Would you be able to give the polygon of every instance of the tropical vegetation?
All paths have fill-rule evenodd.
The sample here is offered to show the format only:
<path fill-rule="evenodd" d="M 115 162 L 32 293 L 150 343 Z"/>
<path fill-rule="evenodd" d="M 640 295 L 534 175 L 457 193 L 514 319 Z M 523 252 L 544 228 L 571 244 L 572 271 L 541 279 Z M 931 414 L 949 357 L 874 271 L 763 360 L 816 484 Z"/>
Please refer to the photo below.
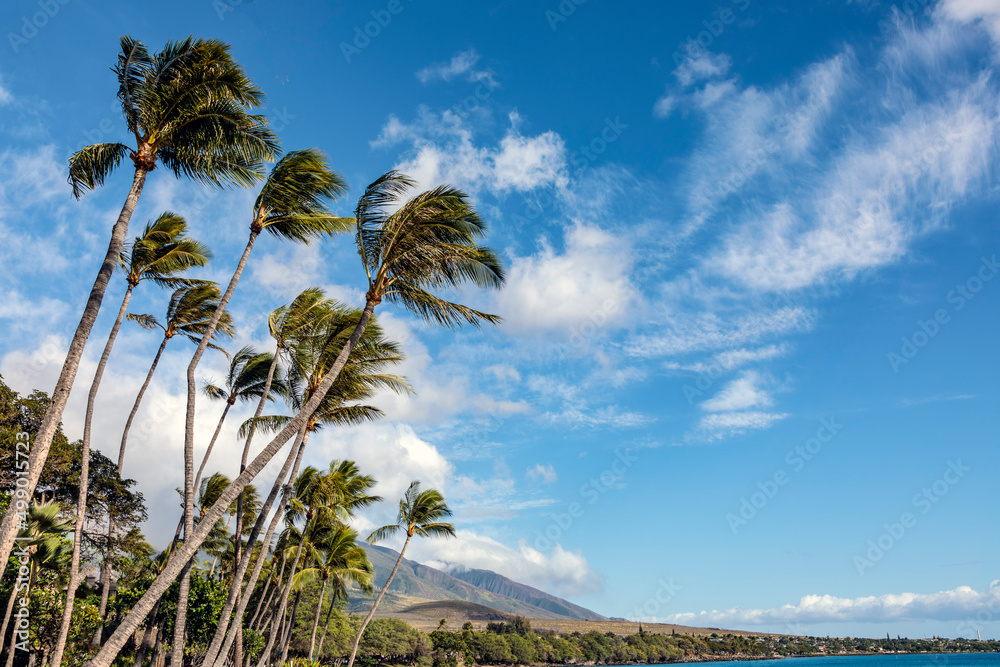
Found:
<path fill-rule="evenodd" d="M 405 349 L 385 332 L 376 313 L 384 302 L 445 328 L 498 323 L 500 318 L 454 299 L 469 288 L 499 289 L 505 280 L 502 264 L 483 242 L 488 227 L 466 194 L 444 183 L 423 192 L 404 174 L 389 170 L 360 192 L 351 217 L 333 212 L 349 188 L 319 148 L 283 152 L 261 109 L 266 99 L 222 41 L 193 38 L 167 43 L 158 53 L 126 35 L 113 70 L 129 143 L 103 143 L 80 148 L 68 160 L 68 183 L 75 198 L 103 186 L 128 156 L 133 177 L 51 395 L 38 390 L 23 396 L 0 380 L 0 562 L 6 566 L 0 591 L 0 660 L 37 667 L 188 664 L 248 667 L 278 664 L 291 657 L 396 655 L 393 642 L 428 648 L 428 638 L 400 625 L 372 619 L 384 587 L 366 619 L 354 619 L 341 612 L 350 595 L 374 594 L 374 571 L 353 525 L 359 511 L 384 501 L 372 491 L 378 481 L 344 457 L 319 466 L 304 464 L 312 433 L 380 419 L 384 412 L 368 402 L 382 392 L 412 392 L 405 378 L 391 370 L 405 359 Z M 234 315 L 228 308 L 263 232 L 269 242 L 313 242 L 351 233 L 365 279 L 360 308 L 337 302 L 313 286 L 260 321 Z M 225 287 L 198 275 L 214 259 L 209 248 L 189 235 L 189 225 L 205 224 L 165 211 L 127 243 L 129 224 L 148 179 L 161 170 L 213 187 L 258 188 L 246 213 L 249 240 Z M 175 429 L 184 449 L 174 538 L 157 550 L 142 534 L 148 507 L 135 481 L 124 476 L 131 453 L 145 447 L 149 429 Z M 136 325 L 162 334 L 134 403 L 123 407 L 121 433 L 97 432 L 102 380 L 116 369 L 115 343 L 124 328 Z M 184 421 L 143 422 L 143 407 L 170 339 L 181 336 L 196 345 L 187 362 Z M 400 535 L 404 551 L 412 536 L 454 536 L 443 494 L 414 481 L 399 502 L 399 522 L 373 532 L 368 541 Z M 62 418 L 104 299 L 113 280 L 123 280 L 124 294 L 90 383 L 82 433 L 65 432 Z M 224 425 L 241 403 L 255 411 L 239 428 L 240 465 L 211 456 L 227 437 Z M 132 295 L 147 282 L 166 289 L 163 318 L 130 310 Z M 227 341 L 266 325 L 274 341 L 274 350 L 226 349 Z M 204 381 L 197 372 L 204 357 L 225 354 L 228 370 L 220 382 Z M 220 404 L 214 429 L 197 428 L 198 395 Z M 117 462 L 106 457 L 99 447 L 110 440 L 117 444 Z M 302 619 L 308 627 L 308 646 L 299 646 Z"/>

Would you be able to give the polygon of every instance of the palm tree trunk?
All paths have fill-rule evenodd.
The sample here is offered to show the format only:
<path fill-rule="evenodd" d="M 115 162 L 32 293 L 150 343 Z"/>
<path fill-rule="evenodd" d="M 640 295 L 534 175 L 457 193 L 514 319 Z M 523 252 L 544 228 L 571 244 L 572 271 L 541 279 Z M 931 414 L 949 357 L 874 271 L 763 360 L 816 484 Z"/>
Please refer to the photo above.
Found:
<path fill-rule="evenodd" d="M 104 621 L 106 614 L 110 594 L 111 576 L 110 558 L 111 550 L 111 546 L 110 541 L 113 530 L 109 525 L 109 541 L 107 550 L 104 556 L 101 573 L 102 581 L 102 586 L 101 597 L 99 607 L 99 615 L 101 622 L 99 623 L 91 642 L 91 646 L 95 647 L 100 645 L 103 637 Z M 109 515 L 109 524 L 113 523 Z"/>
<path fill-rule="evenodd" d="M 335 600 L 331 600 L 331 603 L 328 609 L 324 626 L 324 631 L 320 639 L 319 645 L 317 649 L 317 654 L 322 657 L 323 646 L 329 633 L 329 624 L 333 609 L 334 609 Z"/>
<path fill-rule="evenodd" d="M 239 494 L 263 469 L 291 437 L 297 433 L 307 423 L 341 372 L 372 316 L 376 303 L 374 299 L 368 299 L 355 330 L 342 349 L 329 372 L 303 407 L 249 464 L 246 469 L 227 487 L 206 514 L 205 518 L 195 531 L 185 538 L 184 544 L 173 553 L 161 572 L 100 650 L 88 663 L 88 667 L 109 667 L 130 636 L 143 621 L 155 603 L 164 593 L 187 563 L 197 552 L 210 531 L 212 525 L 223 515 Z M 193 482 L 193 464 L 190 471 Z"/>
<path fill-rule="evenodd" d="M 291 591 L 292 584 L 302 553 L 305 549 L 309 533 L 312 526 L 312 519 L 310 519 L 303 528 L 301 540 L 291 567 L 288 580 L 284 588 L 274 622 L 270 630 L 267 643 L 256 667 L 264 667 L 275 644 L 281 625 L 281 621 L 284 617 Z"/>
<path fill-rule="evenodd" d="M 319 601 L 316 608 L 310 643 L 309 658 L 310 662 L 314 662 L 314 652 L 318 625 L 327 586 L 327 579 L 324 577 L 320 592 Z"/>
<path fill-rule="evenodd" d="M 72 388 L 86 344 L 101 307 L 102 301 L 112 274 L 117 266 L 126 235 L 130 219 L 138 201 L 146 179 L 147 168 L 136 167 L 133 182 L 120 214 L 114 226 L 107 251 L 90 293 L 83 314 L 69 346 L 69 350 L 47 408 L 33 442 L 29 462 L 26 491 L 29 498 L 33 495 Z M 6 512 L 0 530 L 0 563 L 6 564 L 10 555 L 19 524 L 19 503 L 11 502 Z"/>
<path fill-rule="evenodd" d="M 270 597 L 273 597 L 273 591 L 271 591 L 272 577 L 269 576 L 265 582 L 265 585 L 262 591 L 253 615 L 248 626 L 256 629 L 256 622 L 261 610 L 270 605 Z M 283 573 L 284 563 L 284 557 L 283 557 L 277 579 L 279 582 Z"/>
<path fill-rule="evenodd" d="M 286 624 L 281 645 L 281 649 L 279 653 L 279 661 L 283 663 L 286 659 L 288 648 L 294 626 L 295 620 L 302 595 L 302 588 L 297 591 L 294 604 L 293 604 L 290 616 Z"/>
<path fill-rule="evenodd" d="M 127 420 L 122 437 L 118 459 L 117 467 L 119 476 L 121 476 L 128 437 L 132 424 L 140 406 L 143 397 L 150 383 L 158 364 L 162 354 L 171 337 L 165 335 L 153 360 L 144 382 L 137 395 L 133 406 Z"/>
<path fill-rule="evenodd" d="M 274 376 L 278 363 L 280 351 L 280 343 L 275 349 L 264 386 L 247 435 L 242 453 L 240 467 L 240 474 L 245 470 L 250 448 L 256 429 L 256 420 L 261 416 L 269 395 Z M 243 526 L 244 492 L 241 492 L 237 499 L 237 522 L 235 532 L 237 538 L 234 547 L 234 572 L 240 560 L 242 543 L 241 538 Z M 237 659 L 236 666 L 241 663 Z M 247 549 L 253 549 L 251 544 Z"/>
<path fill-rule="evenodd" d="M 190 576 L 195 554 L 192 554 L 184 564 L 179 574 L 178 602 L 177 606 L 178 614 L 175 618 L 175 625 L 171 645 L 170 661 L 171 667 L 184 665 L 183 658 L 185 643 L 186 626 L 182 621 L 186 619 L 187 602 L 190 589 Z M 179 615 L 182 605 L 182 600 L 185 616 L 183 620 Z M 186 532 L 185 537 L 190 534 Z"/>
<path fill-rule="evenodd" d="M 245 470 L 251 443 L 255 434 L 256 419 L 260 417 L 268 398 L 276 369 L 278 364 L 280 349 L 280 344 L 275 350 L 262 393 L 251 424 L 245 443 L 241 458 L 240 473 Z M 235 531 L 236 539 L 234 547 L 234 572 L 241 558 L 244 500 L 245 493 L 241 492 L 237 500 L 237 523 Z M 238 667 L 242 665 L 243 657 L 243 641 L 242 632 L 235 637 L 234 665 Z M 241 589 L 237 587 L 237 596 Z M 248 552 L 252 553 L 252 545 Z"/>
<path fill-rule="evenodd" d="M 149 647 L 153 645 L 153 641 L 159 633 L 159 626 L 156 620 L 160 605 L 160 601 L 157 602 L 151 613 L 143 638 L 137 652 L 134 667 L 142 667 L 142 664 Z"/>
<path fill-rule="evenodd" d="M 366 616 L 362 623 L 355 638 L 350 656 L 346 667 L 353 667 L 360 641 L 365 629 L 371 620 L 376 610 L 384 595 L 396 574 L 401 563 L 406 549 L 412 536 L 408 533 L 400 554 L 385 584 L 376 598 L 371 609 Z"/>
<path fill-rule="evenodd" d="M 232 404 L 228 399 L 226 405 L 212 437 L 203 458 L 195 477 L 193 485 L 194 490 L 198 488 L 204 469 L 212 452 Z"/>
<path fill-rule="evenodd" d="M 218 305 L 187 368 L 187 391 L 184 450 L 185 483 L 184 492 L 184 509 L 185 543 L 194 533 L 193 517 L 194 491 L 193 478 L 194 426 L 196 403 L 196 390 L 195 371 L 210 342 L 247 263 L 259 230 L 252 230 L 247 244 L 225 293 L 220 300 Z M 177 646 L 178 639 L 183 639 L 185 629 L 189 588 L 189 576 L 181 579 L 175 622 L 174 640 L 175 644 L 172 649 L 171 667 L 179 667 L 183 658 L 183 646 Z M 185 565 L 188 572 L 191 565 Z"/>
<path fill-rule="evenodd" d="M 239 563 L 230 586 L 229 594 L 220 616 L 219 625 L 203 661 L 203 665 L 211 667 L 216 658 L 221 656 L 223 663 L 237 634 L 242 632 L 242 619 L 251 594 L 255 586 L 264 562 L 263 553 L 257 558 L 252 575 L 246 584 L 245 593 L 240 597 L 240 589 L 253 552 L 254 547 L 268 513 L 291 466 L 291 472 L 285 485 L 280 503 L 268 526 L 262 545 L 263 550 L 268 549 L 276 527 L 282 516 L 291 493 L 291 488 L 298 471 L 307 436 L 306 424 L 303 423 L 293 446 L 271 489 L 248 539 L 246 551 Z M 239 605 L 232 622 L 232 632 L 227 635 L 232 610 L 237 604 L 239 596 Z"/>
<path fill-rule="evenodd" d="M 74 542 L 67 595 L 59 632 L 54 646 L 52 660 L 55 665 L 61 664 L 62 657 L 67 639 L 75 600 L 75 594 L 81 578 L 79 570 L 83 528 L 86 518 L 92 426 L 96 399 L 102 378 L 116 338 L 127 309 L 134 286 L 130 284 L 126 290 L 116 319 L 110 333 L 99 362 L 89 391 L 85 417 L 81 455 L 81 467 L 74 533 Z M 103 629 L 99 625 L 98 634 Z"/>
<path fill-rule="evenodd" d="M 1 655 L 5 641 L 7 629 L 11 618 L 14 603 L 18 596 L 15 594 L 15 590 L 12 587 L 4 617 L 3 623 L 0 627 L 0 653 Z M 11 645 L 10 650 L 13 650 L 13 645 L 15 642 L 11 641 Z"/>

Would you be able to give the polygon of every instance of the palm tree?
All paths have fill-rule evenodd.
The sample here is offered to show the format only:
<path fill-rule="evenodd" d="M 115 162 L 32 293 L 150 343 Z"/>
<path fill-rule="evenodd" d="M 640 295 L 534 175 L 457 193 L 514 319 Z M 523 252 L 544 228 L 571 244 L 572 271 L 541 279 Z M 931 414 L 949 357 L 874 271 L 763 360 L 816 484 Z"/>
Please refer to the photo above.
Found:
<path fill-rule="evenodd" d="M 247 346 L 238 351 L 232 358 L 224 387 L 208 383 L 203 388 L 204 394 L 213 400 L 225 400 L 225 407 L 196 474 L 194 485 L 197 486 L 230 409 L 238 400 L 245 403 L 256 399 L 260 401 L 273 400 L 287 393 L 284 381 L 281 377 L 274 378 L 272 370 L 274 358 L 271 353 L 259 353 Z"/>
<path fill-rule="evenodd" d="M 309 657 L 310 662 L 314 661 L 318 625 L 328 586 L 332 588 L 331 612 L 336 601 L 347 599 L 346 581 L 351 581 L 359 585 L 364 593 L 370 593 L 373 589 L 372 585 L 374 572 L 366 552 L 357 543 L 357 532 L 343 524 L 336 527 L 314 538 L 309 559 L 312 566 L 304 568 L 293 578 L 293 588 L 300 590 L 307 584 L 315 583 L 317 579 L 321 582 L 320 593 L 314 616 L 310 642 Z M 329 624 L 329 612 L 325 623 Z"/>
<path fill-rule="evenodd" d="M 58 502 L 52 501 L 44 504 L 32 503 L 28 508 L 25 519 L 25 525 L 17 535 L 21 549 L 29 554 L 26 564 L 29 568 L 28 585 L 29 591 L 33 586 L 35 575 L 39 567 L 63 567 L 68 564 L 68 558 L 71 547 L 64 536 L 72 527 L 72 522 L 58 518 L 61 508 Z M 7 630 L 15 601 L 19 597 L 12 588 L 0 631 L 0 653 L 2 653 Z M 12 647 L 9 651 L 8 662 L 11 662 L 15 652 Z"/>
<path fill-rule="evenodd" d="M 398 376 L 380 373 L 381 367 L 390 363 L 399 363 L 403 358 L 398 344 L 385 338 L 379 325 L 375 323 L 367 330 L 344 372 L 313 414 L 312 418 L 302 426 L 296 445 L 300 456 L 311 433 L 326 424 L 354 424 L 378 418 L 383 414 L 378 409 L 367 406 L 344 403 L 367 399 L 378 389 L 386 388 L 396 391 L 410 391 L 409 386 Z M 333 303 L 321 312 L 310 327 L 303 326 L 299 331 L 297 343 L 290 351 L 292 356 L 289 372 L 289 401 L 296 410 L 306 402 L 321 382 L 348 334 L 352 330 L 358 314 Z M 272 416 L 253 419 L 244 424 L 240 431 L 258 428 L 268 431 L 278 430 L 288 421 L 287 417 Z M 278 476 L 256 526 L 247 543 L 251 546 L 259 533 L 263 519 L 287 471 Z M 290 501 L 291 488 L 287 486 L 263 542 L 269 544 L 280 515 Z M 223 620 L 204 660 L 209 664 L 226 628 Z M 234 623 L 219 655 L 226 655 L 231 645 L 239 636 L 239 623 Z M 248 591 L 253 590 L 262 567 L 257 564 L 246 586 Z M 222 617 L 228 619 L 229 604 L 236 604 L 232 588 Z M 249 600 L 241 600 L 235 618 L 241 619 Z M 237 578 L 240 582 L 249 563 L 241 563 Z M 296 479 L 297 462 L 290 479 Z M 267 652 L 271 649 L 274 640 L 270 637 Z M 287 589 L 281 596 L 287 600 Z"/>
<path fill-rule="evenodd" d="M 69 181 L 77 197 L 101 185 L 128 153 L 134 166 L 133 181 L 110 238 L 108 246 L 45 413 L 33 443 L 25 489 L 31 496 L 39 479 L 64 410 L 86 345 L 126 238 L 129 223 L 148 175 L 159 163 L 179 177 L 184 176 L 215 185 L 250 185 L 261 178 L 262 163 L 275 155 L 278 146 L 264 116 L 250 114 L 251 109 L 263 105 L 264 97 L 230 55 L 230 47 L 219 40 L 192 39 L 168 43 L 161 52 L 151 56 L 143 44 L 125 35 L 114 70 L 119 84 L 118 94 L 128 130 L 136 138 L 134 147 L 118 143 L 88 145 L 69 158 Z M 6 513 L 0 531 L 0 563 L 7 563 L 17 529 L 17 515 L 13 503 Z M 59 647 L 51 657 L 58 666 L 62 651 Z"/>
<path fill-rule="evenodd" d="M 253 208 L 249 239 L 215 315 L 207 326 L 207 335 L 211 335 L 218 320 L 233 294 L 258 236 L 265 230 L 278 237 L 308 244 L 311 240 L 349 229 L 350 220 L 333 216 L 328 208 L 329 204 L 346 191 L 346 183 L 337 173 L 331 170 L 324 155 L 315 148 L 288 153 L 275 165 L 259 193 Z M 208 340 L 203 338 L 187 367 L 187 393 L 184 446 L 185 480 L 185 504 L 184 519 L 185 539 L 192 534 L 194 424 L 196 401 L 195 371 L 207 346 Z M 189 582 L 189 565 L 185 565 L 181 578 L 173 644 L 172 664 L 179 664 L 182 659 L 182 649 L 186 617 Z"/>
<path fill-rule="evenodd" d="M 170 296 L 164 325 L 153 316 L 144 314 L 126 316 L 148 330 L 158 328 L 163 331 L 163 338 L 144 381 L 138 393 L 125 425 L 118 458 L 118 471 L 121 476 L 129 432 L 142 400 L 168 342 L 178 334 L 198 344 L 206 334 L 208 324 L 217 309 L 221 293 L 216 283 L 205 281 L 192 281 L 178 289 Z M 225 311 L 213 333 L 213 337 L 224 336 L 231 338 L 235 332 L 231 315 Z M 222 350 L 211 343 L 211 347 Z"/>
<path fill-rule="evenodd" d="M 434 489 L 420 490 L 420 483 L 415 481 L 411 483 L 400 502 L 397 523 L 380 527 L 367 538 L 368 543 L 373 544 L 393 536 L 400 530 L 405 531 L 406 537 L 398 558 L 387 580 L 374 601 L 371 609 L 361 624 L 353 644 L 347 667 L 353 667 L 361 637 L 398 570 L 409 542 L 415 535 L 423 537 L 444 536 L 455 537 L 454 525 L 439 521 L 451 515 L 451 511 L 447 506 L 441 493 Z"/>
<path fill-rule="evenodd" d="M 376 483 L 373 477 L 361 474 L 354 461 L 333 461 L 326 473 L 308 466 L 296 481 L 294 494 L 290 502 L 286 519 L 292 526 L 297 519 L 304 519 L 304 525 L 291 567 L 292 575 L 296 572 L 303 552 L 308 550 L 317 525 L 335 526 L 352 516 L 355 511 L 369 506 L 381 500 L 378 496 L 369 495 L 368 491 Z M 273 623 L 268 641 L 257 665 L 261 667 L 267 662 L 272 647 L 278 635 L 279 623 Z M 290 576 L 276 613 L 276 619 L 283 619 L 291 591 L 294 577 Z M 280 660 L 284 659 L 296 612 L 294 607 L 281 640 Z"/>
<path fill-rule="evenodd" d="M 183 281 L 176 275 L 191 268 L 207 264 L 212 254 L 205 245 L 186 237 L 187 222 L 175 213 L 165 212 L 154 221 L 147 224 L 143 232 L 120 257 L 121 266 L 126 276 L 127 286 L 121 305 L 98 364 L 88 396 L 83 433 L 80 484 L 72 561 L 67 599 L 56 647 L 60 652 L 68 636 L 76 590 L 82 577 L 78 571 L 83 527 L 85 521 L 92 423 L 96 399 L 104 372 L 134 289 L 143 281 L 148 280 L 160 286 L 175 286 Z M 102 569 L 102 590 L 100 614 L 104 617 L 110 586 L 110 569 L 106 564 Z M 99 644 L 103 626 L 99 626 L 96 632 L 94 643 Z M 112 523 L 109 521 L 109 536 L 113 530 Z"/>
<path fill-rule="evenodd" d="M 240 474 L 245 470 L 251 446 L 255 433 L 256 420 L 261 417 L 266 400 L 266 396 L 274 376 L 279 359 L 289 346 L 309 335 L 317 326 L 334 312 L 329 301 L 320 288 L 314 287 L 303 291 L 289 304 L 278 308 L 270 314 L 268 319 L 269 331 L 276 344 L 264 389 L 264 393 L 259 400 L 246 437 L 240 463 Z M 244 495 L 241 491 L 237 500 L 238 507 L 236 533 L 243 535 L 243 511 Z M 236 644 L 234 652 L 234 663 L 242 667 L 242 633 L 236 637 Z M 233 570 L 237 571 L 242 553 L 242 543 L 236 540 L 234 549 Z M 234 577 L 229 594 L 235 598 L 239 596 L 242 579 L 238 580 Z M 278 480 L 266 503 L 265 513 L 269 511 L 280 484 Z M 256 539 L 257 535 L 251 532 L 252 538 Z"/>
<path fill-rule="evenodd" d="M 353 331 L 317 390 L 299 411 L 247 466 L 210 510 L 208 516 L 221 517 L 228 505 L 293 436 L 297 436 L 340 374 L 371 318 L 377 305 L 387 299 L 426 318 L 450 327 L 466 322 L 478 326 L 484 321 L 496 323 L 500 318 L 436 296 L 431 290 L 443 287 L 460 287 L 468 281 L 483 287 L 499 288 L 505 279 L 499 260 L 491 250 L 477 242 L 486 234 L 487 226 L 463 193 L 452 188 L 442 187 L 416 195 L 390 214 L 387 208 L 397 204 L 414 182 L 393 170 L 367 187 L 356 208 L 355 231 L 357 244 L 368 278 L 365 308 Z M 190 534 L 176 554 L 177 562 L 168 564 L 98 654 L 91 660 L 90 667 L 108 667 L 120 648 L 196 551 L 208 529 L 202 527 Z"/>

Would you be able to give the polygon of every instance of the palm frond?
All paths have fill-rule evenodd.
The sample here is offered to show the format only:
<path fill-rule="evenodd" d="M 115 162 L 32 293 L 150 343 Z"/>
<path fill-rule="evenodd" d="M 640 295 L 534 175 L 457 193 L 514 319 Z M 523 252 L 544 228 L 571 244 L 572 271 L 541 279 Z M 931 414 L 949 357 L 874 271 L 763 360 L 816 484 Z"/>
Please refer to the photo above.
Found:
<path fill-rule="evenodd" d="M 69 159 L 69 172 L 68 181 L 72 186 L 74 198 L 80 199 L 86 191 L 102 186 L 107 176 L 114 170 L 129 151 L 129 147 L 120 143 L 102 143 L 88 146 L 73 153 Z"/>

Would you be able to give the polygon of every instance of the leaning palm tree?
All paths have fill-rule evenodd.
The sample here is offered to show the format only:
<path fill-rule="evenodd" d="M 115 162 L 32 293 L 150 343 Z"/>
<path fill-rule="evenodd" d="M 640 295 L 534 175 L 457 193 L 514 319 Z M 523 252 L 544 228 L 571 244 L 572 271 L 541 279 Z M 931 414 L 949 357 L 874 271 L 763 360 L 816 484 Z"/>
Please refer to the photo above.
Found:
<path fill-rule="evenodd" d="M 248 186 L 261 178 L 262 162 L 273 159 L 278 146 L 264 116 L 249 113 L 264 103 L 264 96 L 232 57 L 229 46 L 220 41 L 189 38 L 183 41 L 168 43 L 162 51 L 152 56 L 143 44 L 127 36 L 121 38 L 121 49 L 114 69 L 119 84 L 118 93 L 129 134 L 136 138 L 133 146 L 112 142 L 87 146 L 69 158 L 69 180 L 77 197 L 102 185 L 128 154 L 134 166 L 133 182 L 111 234 L 107 250 L 95 280 L 47 408 L 33 442 L 25 490 L 31 495 L 40 477 L 69 396 L 88 339 L 125 240 L 131 216 L 137 204 L 148 173 L 160 164 L 176 175 L 219 186 L 232 185 Z M 7 563 L 17 528 L 17 514 L 13 503 L 6 513 L 0 531 L 0 563 Z M 56 647 L 50 659 L 57 665 L 62 657 L 62 647 Z"/>
<path fill-rule="evenodd" d="M 326 299 L 322 289 L 315 287 L 303 290 L 290 304 L 280 307 L 271 313 L 268 319 L 269 331 L 276 344 L 262 395 L 258 402 L 250 427 L 246 435 L 240 463 L 240 474 L 245 470 L 249 454 L 254 437 L 256 420 L 261 417 L 279 360 L 284 353 L 302 339 L 311 335 L 317 326 L 328 318 L 334 311 L 330 300 Z M 244 493 L 240 492 L 237 501 L 238 511 L 237 515 L 236 534 L 244 535 L 243 513 Z M 241 666 L 243 657 L 242 634 L 236 637 L 234 663 Z M 237 570 L 242 554 L 242 543 L 237 539 L 233 553 L 233 571 Z M 234 578 L 230 594 L 238 597 L 240 593 L 240 583 Z M 265 513 L 270 510 L 274 497 L 270 496 L 266 505 Z"/>
<path fill-rule="evenodd" d="M 374 569 L 364 549 L 357 545 L 357 533 L 351 528 L 339 526 L 334 532 L 319 541 L 319 553 L 312 559 L 315 564 L 313 568 L 305 569 L 297 575 L 298 580 L 295 585 L 303 585 L 316 578 L 321 580 L 321 588 L 320 595 L 316 610 L 310 644 L 310 663 L 316 654 L 321 655 L 335 602 L 347 601 L 347 582 L 352 581 L 359 586 L 363 594 L 371 594 L 374 590 Z M 317 648 L 315 644 L 319 618 L 328 585 L 331 589 L 331 601 L 324 624 L 324 631 Z"/>
<path fill-rule="evenodd" d="M 231 407 L 239 401 L 245 403 L 255 400 L 274 400 L 286 394 L 284 379 L 280 377 L 275 378 L 271 370 L 273 363 L 273 355 L 269 353 L 259 353 L 249 346 L 245 346 L 233 355 L 225 380 L 225 387 L 209 383 L 202 388 L 205 395 L 214 400 L 224 400 L 225 407 L 196 474 L 194 485 L 197 486 Z"/>
<path fill-rule="evenodd" d="M 381 497 L 371 495 L 367 492 L 376 483 L 372 476 L 362 475 L 354 461 L 332 461 L 327 471 L 320 471 L 309 466 L 296 481 L 294 494 L 290 501 L 287 519 L 290 524 L 300 518 L 305 522 L 300 539 L 300 548 L 296 550 L 291 566 L 291 573 L 296 573 L 303 552 L 307 551 L 317 526 L 333 526 L 340 525 L 357 511 L 380 501 Z M 271 649 L 278 636 L 279 622 L 272 625 L 267 644 L 257 664 L 261 667 L 267 663 Z M 282 635 L 279 653 L 279 662 L 284 659 L 296 612 L 294 608 Z M 294 578 L 290 577 L 278 605 L 275 618 L 279 620 L 284 618 Z"/>
<path fill-rule="evenodd" d="M 365 309 L 324 379 L 302 408 L 247 466 L 210 510 L 207 516 L 221 517 L 228 505 L 280 450 L 291 438 L 296 437 L 342 371 L 378 305 L 385 299 L 450 328 L 465 322 L 478 326 L 485 322 L 497 323 L 499 318 L 458 303 L 450 302 L 433 293 L 437 288 L 460 287 L 468 282 L 487 288 L 498 288 L 503 285 L 504 273 L 496 254 L 477 242 L 487 233 L 487 226 L 463 193 L 450 187 L 441 187 L 417 195 L 406 201 L 400 202 L 414 182 L 394 171 L 384 175 L 366 189 L 356 208 L 355 232 L 358 248 L 368 279 Z M 120 648 L 195 553 L 208 531 L 202 527 L 190 534 L 158 577 L 90 663 L 90 667 L 108 667 Z M 294 444 L 288 462 L 297 454 Z M 401 203 L 391 214 L 389 208 Z"/>
<path fill-rule="evenodd" d="M 290 479 L 297 479 L 298 461 L 311 433 L 325 425 L 358 424 L 381 417 L 382 413 L 377 408 L 349 403 L 369 398 L 376 390 L 411 391 L 402 377 L 379 372 L 384 365 L 398 363 L 404 360 L 398 344 L 385 338 L 377 322 L 367 329 L 344 371 L 310 418 L 302 427 L 283 470 L 276 479 L 256 525 L 248 540 L 248 549 L 252 547 L 261 529 L 264 518 L 275 498 L 285 476 L 292 455 L 297 458 Z M 299 333 L 297 343 L 290 351 L 289 390 L 288 400 L 294 409 L 300 409 L 321 382 L 359 316 L 334 303 L 332 313 L 324 313 L 313 322 L 311 334 L 307 335 L 305 326 Z M 225 634 L 225 645 L 219 655 L 227 655 L 231 645 L 239 639 L 240 621 L 250 599 L 240 599 L 234 622 L 226 636 L 228 613 L 237 602 L 237 589 L 231 587 L 220 625 L 205 657 L 205 663 L 210 664 Z M 289 419 L 280 415 L 250 419 L 241 428 L 241 432 L 255 428 L 265 431 L 280 430 Z M 269 544 L 280 516 L 291 499 L 292 486 L 286 486 L 277 511 L 273 516 L 264 539 L 264 544 Z M 246 591 L 252 591 L 263 565 L 258 561 L 246 585 Z M 241 581 L 249 563 L 246 559 L 240 563 L 235 581 Z M 268 653 L 273 645 L 274 637 L 269 636 Z M 286 588 L 281 599 L 287 599 L 288 592 Z"/>
<path fill-rule="evenodd" d="M 337 173 L 331 170 L 325 156 L 315 148 L 289 153 L 276 163 L 264 184 L 253 207 L 249 239 L 217 311 L 207 326 L 208 336 L 214 331 L 214 327 L 233 294 L 258 236 L 265 230 L 277 237 L 304 243 L 350 229 L 350 220 L 332 215 L 328 206 L 346 191 L 346 183 Z M 207 347 L 207 339 L 202 339 L 187 368 L 187 392 L 184 445 L 185 495 L 184 527 L 186 540 L 192 532 L 194 422 L 196 403 L 195 371 Z M 186 565 L 179 584 L 179 598 L 175 622 L 173 664 L 181 663 L 189 584 L 189 571 Z"/>
<path fill-rule="evenodd" d="M 401 499 L 396 523 L 379 528 L 366 539 L 368 543 L 373 544 L 393 536 L 401 530 L 405 532 L 406 537 L 394 567 L 385 583 L 374 601 L 371 609 L 363 621 L 354 640 L 347 667 L 353 667 L 361 637 L 398 570 L 408 545 L 414 536 L 429 537 L 440 536 L 455 537 L 455 531 L 452 524 L 439 521 L 451 515 L 451 511 L 447 506 L 441 493 L 434 489 L 420 490 L 420 482 L 413 481 Z"/>
<path fill-rule="evenodd" d="M 207 281 L 190 281 L 190 283 L 177 289 L 171 296 L 168 304 L 165 321 L 162 325 L 154 316 L 146 314 L 128 315 L 128 318 L 146 329 L 160 329 L 163 333 L 163 337 L 128 417 L 122 436 L 118 460 L 118 471 L 121 476 L 130 429 L 143 398 L 168 342 L 175 336 L 179 335 L 197 343 L 206 335 L 207 326 L 218 306 L 220 291 L 215 283 Z M 225 311 L 212 335 L 214 340 L 220 336 L 233 337 L 235 330 L 231 315 Z M 210 342 L 211 347 L 222 350 Z"/>
<path fill-rule="evenodd" d="M 154 221 L 147 224 L 143 232 L 121 256 L 120 262 L 126 277 L 127 287 L 120 307 L 98 364 L 88 395 L 83 432 L 80 481 L 73 553 L 67 601 L 56 646 L 63 646 L 68 636 L 75 593 L 82 577 L 78 571 L 83 528 L 85 521 L 92 425 L 96 400 L 104 372 L 134 289 L 143 281 L 150 281 L 160 286 L 176 286 L 184 281 L 178 275 L 193 267 L 206 265 L 211 257 L 211 253 L 206 246 L 186 236 L 187 222 L 175 213 L 165 212 Z M 101 617 L 105 614 L 110 586 L 110 570 L 106 565 L 102 572 Z M 95 645 L 100 643 L 103 626 L 99 624 L 94 641 Z M 109 522 L 109 537 L 113 529 L 113 522 Z"/>

